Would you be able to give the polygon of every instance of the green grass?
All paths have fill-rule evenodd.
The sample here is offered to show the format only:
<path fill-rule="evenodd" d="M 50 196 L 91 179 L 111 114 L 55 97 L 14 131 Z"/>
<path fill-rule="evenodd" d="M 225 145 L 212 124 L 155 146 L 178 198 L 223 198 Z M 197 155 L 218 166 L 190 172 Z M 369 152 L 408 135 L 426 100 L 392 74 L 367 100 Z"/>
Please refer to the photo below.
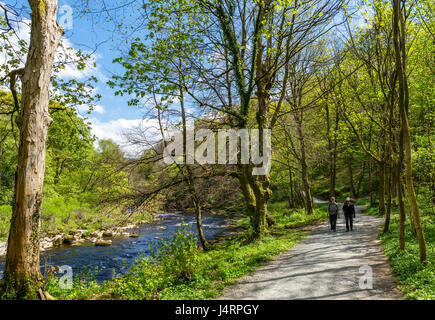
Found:
<path fill-rule="evenodd" d="M 370 197 L 362 197 L 364 198 L 360 198 L 356 199 L 355 203 L 356 205 L 365 206 L 370 206 Z"/>
<path fill-rule="evenodd" d="M 61 299 L 161 299 L 212 299 L 220 296 L 224 288 L 235 283 L 243 276 L 251 272 L 277 255 L 286 251 L 299 242 L 308 233 L 300 228 L 288 228 L 313 223 L 326 217 L 324 208 L 317 208 L 315 214 L 308 216 L 302 211 L 296 211 L 292 212 L 286 209 L 284 203 L 277 203 L 270 206 L 270 212 L 276 220 L 276 224 L 271 228 L 270 233 L 262 241 L 248 242 L 249 232 L 240 233 L 212 246 L 211 250 L 205 252 L 198 250 L 191 254 L 192 258 L 196 261 L 192 270 L 189 266 L 189 277 L 173 276 L 180 273 L 171 271 L 172 267 L 179 264 L 177 259 L 168 258 L 165 262 L 154 261 L 148 258 L 140 258 L 128 272 L 100 285 L 94 281 L 90 281 L 80 277 L 75 277 L 74 286 L 71 290 L 61 290 L 55 280 L 49 281 L 47 289 L 51 295 Z M 235 222 L 240 226 L 248 226 L 248 220 L 244 218 Z"/>
<path fill-rule="evenodd" d="M 409 222 L 409 214 L 407 217 L 405 229 L 405 240 L 406 246 L 404 251 L 400 250 L 398 239 L 398 233 L 399 229 L 397 208 L 392 207 L 392 217 L 388 233 L 379 235 L 383 248 L 384 252 L 388 258 L 393 272 L 398 278 L 398 286 L 408 299 L 429 300 L 435 299 L 435 250 L 434 246 L 435 240 L 435 218 L 428 206 L 421 205 L 421 219 L 424 230 L 427 249 L 427 261 L 426 265 L 422 265 L 419 260 L 419 248 L 416 236 L 412 234 Z M 367 209 L 366 213 L 374 215 L 380 215 L 377 206 Z"/>
<path fill-rule="evenodd" d="M 84 228 L 93 231 L 105 223 L 109 223 L 108 218 L 98 218 L 96 209 L 92 209 L 80 203 L 75 199 L 71 199 L 67 200 L 61 196 L 57 195 L 53 197 L 45 197 L 43 203 L 42 226 L 42 232 L 44 233 L 49 231 L 56 232 L 66 232 L 77 229 Z M 0 241 L 5 241 L 10 228 L 10 219 L 12 212 L 12 207 L 8 205 L 0 206 Z"/>

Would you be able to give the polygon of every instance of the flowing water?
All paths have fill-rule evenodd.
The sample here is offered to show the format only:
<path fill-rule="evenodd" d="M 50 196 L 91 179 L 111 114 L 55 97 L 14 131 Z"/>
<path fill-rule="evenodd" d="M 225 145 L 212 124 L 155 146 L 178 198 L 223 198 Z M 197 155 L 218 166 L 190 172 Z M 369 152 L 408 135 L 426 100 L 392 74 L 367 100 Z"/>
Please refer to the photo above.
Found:
<path fill-rule="evenodd" d="M 148 256 L 150 253 L 149 245 L 157 242 L 159 238 L 172 238 L 176 230 L 180 228 L 182 220 L 188 225 L 192 225 L 191 230 L 196 233 L 196 229 L 195 216 L 176 213 L 166 213 L 155 216 L 160 219 L 153 222 L 144 224 L 135 229 L 129 230 L 138 234 L 139 238 L 114 238 L 111 246 L 103 247 L 96 246 L 91 243 L 78 246 L 64 246 L 47 250 L 41 253 L 41 271 L 44 275 L 45 270 L 50 266 L 62 266 L 66 265 L 72 267 L 74 274 L 85 268 L 91 272 L 99 282 L 113 278 L 114 273 L 123 273 L 130 267 L 139 256 Z M 202 220 L 204 233 L 207 240 L 214 239 L 219 232 L 223 231 L 225 223 L 225 217 L 218 215 L 205 215 Z M 4 269 L 5 257 L 0 257 L 0 280 Z"/>

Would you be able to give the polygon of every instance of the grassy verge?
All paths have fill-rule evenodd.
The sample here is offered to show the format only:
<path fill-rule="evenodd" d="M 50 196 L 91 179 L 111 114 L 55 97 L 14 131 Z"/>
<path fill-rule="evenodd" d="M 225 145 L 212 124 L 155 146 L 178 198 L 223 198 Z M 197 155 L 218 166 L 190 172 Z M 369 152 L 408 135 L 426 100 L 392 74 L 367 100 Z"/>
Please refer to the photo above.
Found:
<path fill-rule="evenodd" d="M 434 246 L 435 240 L 435 217 L 431 212 L 428 206 L 421 205 L 421 219 L 424 229 L 427 248 L 427 265 L 422 265 L 419 260 L 419 248 L 416 236 L 412 234 L 409 219 L 409 215 L 407 212 L 407 219 L 405 229 L 405 240 L 406 246 L 404 251 L 400 250 L 398 238 L 399 225 L 397 208 L 392 208 L 392 217 L 389 232 L 385 234 L 380 234 L 379 237 L 382 242 L 383 249 L 389 261 L 394 274 L 398 276 L 398 286 L 408 299 L 429 300 L 435 299 L 435 250 Z M 371 207 L 365 212 L 372 215 L 379 215 L 378 207 Z"/>
<path fill-rule="evenodd" d="M 277 203 L 270 206 L 270 213 L 276 221 L 269 234 L 261 241 L 251 243 L 247 242 L 248 232 L 240 233 L 213 245 L 212 249 L 206 252 L 198 250 L 195 238 L 193 247 L 187 231 L 183 229 L 171 240 L 166 242 L 163 247 L 165 251 L 156 257 L 144 258 L 139 259 L 125 274 L 117 276 L 112 281 L 107 281 L 100 285 L 93 281 L 80 276 L 75 277 L 72 290 L 60 290 L 56 280 L 48 281 L 47 290 L 51 295 L 60 299 L 187 299 L 212 299 L 220 296 L 224 288 L 235 283 L 242 277 L 279 254 L 288 250 L 300 241 L 308 232 L 295 226 L 310 224 L 326 218 L 324 206 L 317 206 L 315 214 L 308 216 L 301 210 L 292 211 L 285 209 L 285 203 Z M 238 226 L 247 227 L 249 222 L 245 217 L 235 222 Z"/>

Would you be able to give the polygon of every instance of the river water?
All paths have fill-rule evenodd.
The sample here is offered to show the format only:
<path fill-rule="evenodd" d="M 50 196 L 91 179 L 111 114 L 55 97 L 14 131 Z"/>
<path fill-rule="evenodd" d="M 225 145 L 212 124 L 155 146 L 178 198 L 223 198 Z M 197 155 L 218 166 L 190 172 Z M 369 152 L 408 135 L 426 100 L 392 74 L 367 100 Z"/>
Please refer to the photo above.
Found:
<path fill-rule="evenodd" d="M 195 216 L 176 213 L 166 213 L 157 215 L 158 220 L 144 224 L 135 229 L 129 230 L 138 234 L 139 238 L 114 238 L 111 246 L 101 247 L 96 246 L 91 243 L 78 246 L 63 246 L 47 250 L 41 253 L 41 271 L 43 274 L 47 267 L 52 266 L 62 266 L 66 265 L 72 267 L 74 274 L 77 274 L 81 270 L 87 269 L 92 273 L 98 282 L 111 279 L 115 273 L 117 274 L 125 272 L 134 262 L 139 256 L 148 256 L 150 252 L 149 248 L 150 244 L 157 242 L 159 238 L 172 238 L 176 230 L 180 228 L 182 221 L 191 226 L 191 230 L 196 234 L 196 229 Z M 204 233 L 207 240 L 214 239 L 225 227 L 225 217 L 220 215 L 205 215 L 202 220 Z M 4 266 L 5 258 L 0 256 L 0 280 L 2 277 Z"/>

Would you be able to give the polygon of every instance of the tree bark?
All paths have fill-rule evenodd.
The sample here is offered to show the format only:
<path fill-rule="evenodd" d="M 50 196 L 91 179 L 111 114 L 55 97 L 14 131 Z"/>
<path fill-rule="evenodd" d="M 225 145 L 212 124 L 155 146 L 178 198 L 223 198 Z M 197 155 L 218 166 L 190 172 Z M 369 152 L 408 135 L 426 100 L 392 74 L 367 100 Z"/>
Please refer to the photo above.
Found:
<path fill-rule="evenodd" d="M 430 189 L 432 202 L 432 206 L 435 206 L 435 169 L 430 175 Z"/>
<path fill-rule="evenodd" d="M 352 198 L 355 199 L 356 195 L 355 191 L 353 175 L 352 164 L 352 158 L 350 154 L 347 159 L 347 165 L 349 180 L 350 189 L 350 193 Z"/>
<path fill-rule="evenodd" d="M 411 141 L 408 120 L 409 91 L 406 72 L 406 27 L 402 11 L 399 0 L 393 0 L 393 28 L 395 53 L 396 67 L 398 75 L 399 87 L 399 108 L 403 132 L 405 155 L 405 175 L 407 188 L 411 206 L 411 214 L 413 218 L 418 239 L 420 255 L 420 260 L 423 264 L 427 258 L 426 245 L 423 228 L 422 228 L 417 200 L 414 188 L 412 172 L 412 160 Z"/>
<path fill-rule="evenodd" d="M 360 177 L 359 178 L 357 185 L 356 193 L 356 197 L 358 197 L 360 193 L 362 181 L 363 181 L 365 175 L 366 165 L 366 161 L 364 161 Z"/>
<path fill-rule="evenodd" d="M 403 191 L 402 193 L 403 186 L 401 174 L 402 174 L 403 159 L 403 155 L 402 134 L 403 131 L 401 130 L 399 158 L 396 165 L 396 190 L 398 206 L 399 218 L 399 244 L 400 250 L 405 250 L 405 225 L 406 217 L 403 198 Z"/>
<path fill-rule="evenodd" d="M 256 120 L 259 132 L 259 149 L 262 154 L 264 141 L 264 130 L 268 129 L 270 124 L 268 124 L 267 115 L 270 99 L 270 88 L 267 87 L 270 83 L 270 63 L 268 53 L 264 59 L 264 53 L 266 48 L 263 42 L 263 38 L 258 35 L 256 46 L 257 46 L 256 73 L 257 95 L 258 109 L 256 115 Z M 249 183 L 254 194 L 256 203 L 255 212 L 255 216 L 253 222 L 253 230 L 252 239 L 257 240 L 262 239 L 267 232 L 268 226 L 266 219 L 267 213 L 267 204 L 272 193 L 270 187 L 270 177 L 269 173 L 255 177 L 249 172 L 247 174 Z M 268 15 L 266 7 L 270 6 L 270 2 L 262 4 L 259 8 L 259 17 L 264 18 Z M 267 46 L 271 46 L 270 38 L 267 42 Z"/>
<path fill-rule="evenodd" d="M 388 232 L 389 230 L 390 223 L 391 217 L 392 194 L 391 190 L 392 186 L 392 182 L 391 182 L 393 171 L 390 165 L 387 165 L 386 168 L 387 168 L 386 173 L 386 183 L 387 199 L 386 210 L 384 227 L 383 232 L 384 234 Z"/>
<path fill-rule="evenodd" d="M 398 211 L 399 217 L 399 246 L 400 250 L 405 250 L 405 228 L 406 216 L 404 202 L 404 189 L 402 177 L 403 167 L 404 154 L 403 141 L 403 131 L 400 126 L 398 141 L 399 150 L 398 151 L 398 157 L 396 162 L 395 171 L 395 184 L 396 190 Z"/>
<path fill-rule="evenodd" d="M 293 178 L 292 169 L 289 163 L 288 167 L 289 179 L 289 186 L 288 201 L 289 207 L 290 209 L 295 207 L 294 202 L 293 182 Z"/>
<path fill-rule="evenodd" d="M 336 143 L 333 143 L 333 139 L 331 137 L 330 113 L 328 104 L 326 104 L 325 109 L 326 119 L 327 131 L 327 135 L 329 154 L 329 165 L 330 169 L 329 171 L 330 175 L 329 188 L 329 197 L 335 197 L 335 193 L 336 173 L 336 146 L 337 148 L 336 139 L 335 137 L 334 141 Z"/>
<path fill-rule="evenodd" d="M 379 196 L 378 194 L 379 200 L 379 211 L 380 215 L 385 216 L 386 212 L 385 197 L 385 163 L 380 161 L 379 166 Z"/>
<path fill-rule="evenodd" d="M 296 125 L 297 137 L 299 141 L 300 152 L 300 156 L 298 158 L 301 168 L 301 176 L 303 192 L 303 196 L 304 204 L 307 214 L 313 214 L 314 212 L 312 197 L 308 174 L 308 168 L 306 150 L 306 146 L 305 135 L 303 131 L 304 110 L 305 109 L 301 108 L 302 104 L 302 87 L 294 87 L 293 90 L 294 97 L 293 98 L 293 106 L 296 110 L 293 110 L 293 115 Z"/>
<path fill-rule="evenodd" d="M 202 219 L 201 206 L 200 202 L 195 185 L 192 171 L 188 164 L 187 145 L 187 123 L 186 118 L 184 96 L 184 92 L 182 88 L 182 80 L 181 71 L 182 63 L 180 58 L 179 65 L 179 78 L 180 86 L 179 90 L 180 98 L 180 106 L 182 119 L 183 139 L 183 155 L 184 163 L 187 174 L 183 170 L 182 166 L 178 165 L 180 170 L 183 175 L 187 175 L 187 180 L 188 188 L 191 198 L 191 199 L 195 212 L 197 229 L 199 238 L 202 246 L 204 250 L 208 250 L 208 244 L 205 237 L 202 226 Z"/>
<path fill-rule="evenodd" d="M 373 177 L 372 170 L 372 161 L 373 160 L 369 159 L 368 168 L 368 182 L 370 198 L 370 205 L 372 208 L 375 204 L 375 196 L 373 180 L 372 175 Z"/>
<path fill-rule="evenodd" d="M 314 211 L 313 206 L 310 186 L 308 176 L 308 167 L 306 157 L 306 151 L 304 134 L 302 130 L 302 120 L 303 112 L 301 108 L 301 113 L 300 117 L 297 117 L 297 128 L 301 151 L 301 168 L 302 182 L 304 191 L 304 195 L 305 207 L 307 211 L 307 214 L 313 214 Z"/>
<path fill-rule="evenodd" d="M 39 259 L 40 249 L 40 231 L 45 165 L 46 139 L 49 126 L 52 120 L 49 114 L 49 90 L 50 80 L 54 58 L 61 35 L 61 31 L 56 21 L 57 5 L 57 0 L 28 0 L 32 11 L 31 18 L 31 34 L 29 50 L 22 80 L 22 86 L 21 109 L 16 121 L 20 131 L 20 141 L 18 153 L 18 163 L 15 188 L 15 198 L 8 241 L 5 271 L 3 281 L 3 297 L 15 299 L 37 298 L 37 292 L 41 285 L 40 263 Z"/>

